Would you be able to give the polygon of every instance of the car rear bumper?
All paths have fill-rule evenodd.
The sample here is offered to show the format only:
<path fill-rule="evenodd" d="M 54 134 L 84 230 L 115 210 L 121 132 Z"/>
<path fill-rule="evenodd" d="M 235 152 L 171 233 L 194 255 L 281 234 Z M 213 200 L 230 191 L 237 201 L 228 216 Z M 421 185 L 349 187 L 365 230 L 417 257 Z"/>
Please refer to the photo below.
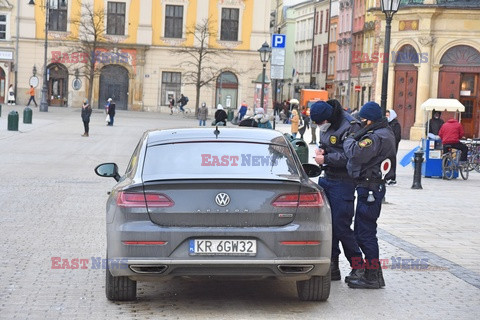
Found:
<path fill-rule="evenodd" d="M 312 259 L 276 259 L 268 260 L 246 259 L 237 259 L 233 260 L 227 259 L 221 260 L 199 259 L 194 260 L 158 259 L 136 259 L 114 258 L 125 262 L 123 265 L 110 267 L 110 271 L 113 276 L 126 276 L 138 281 L 149 281 L 155 278 L 168 278 L 182 276 L 218 276 L 235 277 L 258 278 L 276 278 L 294 280 L 302 280 L 307 279 L 313 276 L 323 276 L 327 274 L 330 266 L 330 258 Z"/>

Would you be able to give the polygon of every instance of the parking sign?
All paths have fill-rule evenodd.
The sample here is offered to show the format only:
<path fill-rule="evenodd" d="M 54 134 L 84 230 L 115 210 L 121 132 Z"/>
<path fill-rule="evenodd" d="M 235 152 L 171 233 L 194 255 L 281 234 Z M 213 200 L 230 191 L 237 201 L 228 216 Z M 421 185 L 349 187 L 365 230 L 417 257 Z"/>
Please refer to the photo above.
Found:
<path fill-rule="evenodd" d="M 282 34 L 273 34 L 272 37 L 272 48 L 285 48 L 286 42 L 286 35 Z"/>

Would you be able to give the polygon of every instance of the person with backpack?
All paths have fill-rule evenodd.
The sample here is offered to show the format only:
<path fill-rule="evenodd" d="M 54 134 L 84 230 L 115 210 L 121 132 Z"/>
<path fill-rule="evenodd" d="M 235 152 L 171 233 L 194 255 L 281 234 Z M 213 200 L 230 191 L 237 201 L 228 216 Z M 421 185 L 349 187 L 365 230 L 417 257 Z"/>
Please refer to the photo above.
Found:
<path fill-rule="evenodd" d="M 181 96 L 179 100 L 178 99 L 177 103 L 180 103 L 180 108 L 181 112 L 185 112 L 184 108 L 183 108 L 189 101 L 188 97 L 187 97 L 182 94 L 181 95 Z"/>
<path fill-rule="evenodd" d="M 218 104 L 217 109 L 214 116 L 215 118 L 214 125 L 219 125 L 226 126 L 228 116 L 227 115 L 227 114 L 223 108 L 224 107 L 220 104 Z"/>
<path fill-rule="evenodd" d="M 201 105 L 200 110 L 199 108 L 198 114 L 199 126 L 205 126 L 208 114 L 208 109 L 205 102 L 204 101 Z"/>

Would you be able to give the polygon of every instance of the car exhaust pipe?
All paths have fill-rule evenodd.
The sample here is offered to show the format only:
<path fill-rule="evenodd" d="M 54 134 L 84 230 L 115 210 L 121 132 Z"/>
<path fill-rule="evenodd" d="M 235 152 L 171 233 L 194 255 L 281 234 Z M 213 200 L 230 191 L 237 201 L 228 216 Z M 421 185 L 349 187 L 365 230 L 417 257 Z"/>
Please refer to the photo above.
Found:
<path fill-rule="evenodd" d="M 166 271 L 168 267 L 169 266 L 163 265 L 130 265 L 129 267 L 133 272 L 141 274 L 160 274 Z"/>
<path fill-rule="evenodd" d="M 302 274 L 310 272 L 314 267 L 313 265 L 279 265 L 277 266 L 280 271 L 281 272 L 287 274 Z"/>

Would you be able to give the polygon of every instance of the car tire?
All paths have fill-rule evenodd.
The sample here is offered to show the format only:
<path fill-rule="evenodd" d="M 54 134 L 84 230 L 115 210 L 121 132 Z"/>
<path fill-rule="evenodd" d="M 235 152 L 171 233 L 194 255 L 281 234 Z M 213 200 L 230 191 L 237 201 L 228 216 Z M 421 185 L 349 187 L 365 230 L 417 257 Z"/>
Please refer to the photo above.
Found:
<path fill-rule="evenodd" d="M 328 298 L 330 293 L 331 277 L 330 268 L 328 272 L 325 276 L 313 276 L 311 279 L 303 281 L 297 281 L 297 288 L 298 298 L 303 301 L 326 301 Z"/>
<path fill-rule="evenodd" d="M 136 300 L 136 292 L 137 282 L 132 280 L 125 276 L 114 277 L 109 270 L 107 262 L 106 275 L 106 296 L 108 300 L 113 301 L 132 301 Z"/>

